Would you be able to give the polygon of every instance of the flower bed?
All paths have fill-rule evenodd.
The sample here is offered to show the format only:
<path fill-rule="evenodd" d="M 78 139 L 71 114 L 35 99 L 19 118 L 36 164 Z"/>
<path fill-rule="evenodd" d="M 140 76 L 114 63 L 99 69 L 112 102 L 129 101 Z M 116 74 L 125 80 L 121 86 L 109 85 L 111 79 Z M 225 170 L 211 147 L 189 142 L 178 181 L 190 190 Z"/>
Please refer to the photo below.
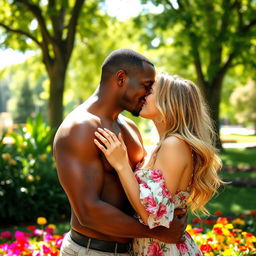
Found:
<path fill-rule="evenodd" d="M 221 255 L 225 256 L 256 255 L 256 239 L 255 235 L 256 221 L 256 211 L 252 211 L 247 215 L 243 215 L 238 218 L 229 218 L 219 217 L 215 220 L 194 219 L 192 225 L 188 225 L 187 230 L 195 240 L 205 256 L 217 256 Z M 54 234 L 56 226 L 52 224 L 46 226 L 47 222 L 45 218 L 41 217 L 37 219 L 38 226 L 27 226 L 27 232 L 16 231 L 13 235 L 10 231 L 5 231 L 0 234 L 0 255 L 15 256 L 58 256 L 60 247 L 63 240 L 63 235 Z M 215 214 L 217 215 L 221 214 L 220 212 Z"/>

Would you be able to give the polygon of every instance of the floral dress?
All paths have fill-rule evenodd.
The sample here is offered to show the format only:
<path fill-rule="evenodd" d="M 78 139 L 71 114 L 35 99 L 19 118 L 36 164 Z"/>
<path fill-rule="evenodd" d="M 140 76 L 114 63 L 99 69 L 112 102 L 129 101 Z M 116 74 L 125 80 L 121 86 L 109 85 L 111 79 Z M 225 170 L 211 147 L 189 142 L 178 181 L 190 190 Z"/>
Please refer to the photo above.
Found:
<path fill-rule="evenodd" d="M 171 196 L 167 188 L 162 174 L 159 169 L 154 170 L 145 168 L 140 168 L 138 167 L 135 172 L 135 175 L 140 187 L 140 198 L 142 203 L 149 214 L 148 221 L 149 228 L 153 228 L 159 226 L 164 226 L 168 228 L 170 223 L 173 219 L 175 208 L 184 208 L 186 205 L 186 200 L 189 195 L 189 190 L 185 191 L 177 191 L 175 195 Z M 185 232 L 185 242 L 180 244 L 167 244 L 152 238 L 135 238 L 133 244 L 134 255 L 139 256 L 180 256 L 178 255 L 187 256 L 201 256 L 202 254 L 194 241 L 189 234 L 190 233 Z M 143 223 L 141 219 L 139 220 Z"/>

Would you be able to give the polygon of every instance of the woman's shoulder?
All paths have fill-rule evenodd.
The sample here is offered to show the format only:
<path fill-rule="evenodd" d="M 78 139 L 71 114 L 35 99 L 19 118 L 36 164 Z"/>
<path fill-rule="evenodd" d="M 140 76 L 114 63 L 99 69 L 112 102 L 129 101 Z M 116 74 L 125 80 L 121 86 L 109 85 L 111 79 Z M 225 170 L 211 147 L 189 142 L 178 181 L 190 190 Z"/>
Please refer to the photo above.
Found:
<path fill-rule="evenodd" d="M 187 142 L 180 136 L 176 135 L 170 135 L 162 141 L 161 148 L 159 149 L 164 150 L 174 149 L 179 150 L 184 150 L 188 148 L 189 146 Z"/>
<path fill-rule="evenodd" d="M 169 160 L 174 158 L 182 162 L 187 162 L 191 157 L 192 152 L 190 147 L 189 145 L 182 137 L 174 135 L 170 135 L 172 136 L 169 136 L 163 140 L 160 148 L 158 153 L 158 157 L 162 160 L 169 161 Z"/>

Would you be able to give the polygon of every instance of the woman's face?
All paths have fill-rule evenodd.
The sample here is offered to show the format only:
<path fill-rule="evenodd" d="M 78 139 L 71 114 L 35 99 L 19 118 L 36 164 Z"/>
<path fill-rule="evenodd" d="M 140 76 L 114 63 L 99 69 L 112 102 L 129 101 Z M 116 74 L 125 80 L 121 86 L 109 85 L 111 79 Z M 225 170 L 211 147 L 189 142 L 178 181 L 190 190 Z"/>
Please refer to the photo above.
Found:
<path fill-rule="evenodd" d="M 150 94 L 146 97 L 146 101 L 141 110 L 139 114 L 140 116 L 141 117 L 153 120 L 158 119 L 159 119 L 160 115 L 160 113 L 156 106 L 156 96 L 157 90 L 156 90 L 158 85 L 157 82 L 155 82 L 152 87 L 152 93 Z"/>

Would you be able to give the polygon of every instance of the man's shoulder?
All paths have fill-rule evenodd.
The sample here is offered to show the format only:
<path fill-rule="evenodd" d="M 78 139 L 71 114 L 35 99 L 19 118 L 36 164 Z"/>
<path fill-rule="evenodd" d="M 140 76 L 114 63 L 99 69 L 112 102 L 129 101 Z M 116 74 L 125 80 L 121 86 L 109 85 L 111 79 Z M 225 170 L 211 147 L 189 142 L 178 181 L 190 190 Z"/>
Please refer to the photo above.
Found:
<path fill-rule="evenodd" d="M 84 143 L 92 143 L 93 141 L 94 133 L 97 128 L 101 126 L 101 121 L 99 117 L 88 112 L 84 111 L 84 112 L 77 110 L 69 114 L 63 121 L 56 133 L 54 141 L 54 145 L 62 144 L 63 145 L 68 144 L 69 146 L 76 145 L 74 146 L 84 145 Z"/>

